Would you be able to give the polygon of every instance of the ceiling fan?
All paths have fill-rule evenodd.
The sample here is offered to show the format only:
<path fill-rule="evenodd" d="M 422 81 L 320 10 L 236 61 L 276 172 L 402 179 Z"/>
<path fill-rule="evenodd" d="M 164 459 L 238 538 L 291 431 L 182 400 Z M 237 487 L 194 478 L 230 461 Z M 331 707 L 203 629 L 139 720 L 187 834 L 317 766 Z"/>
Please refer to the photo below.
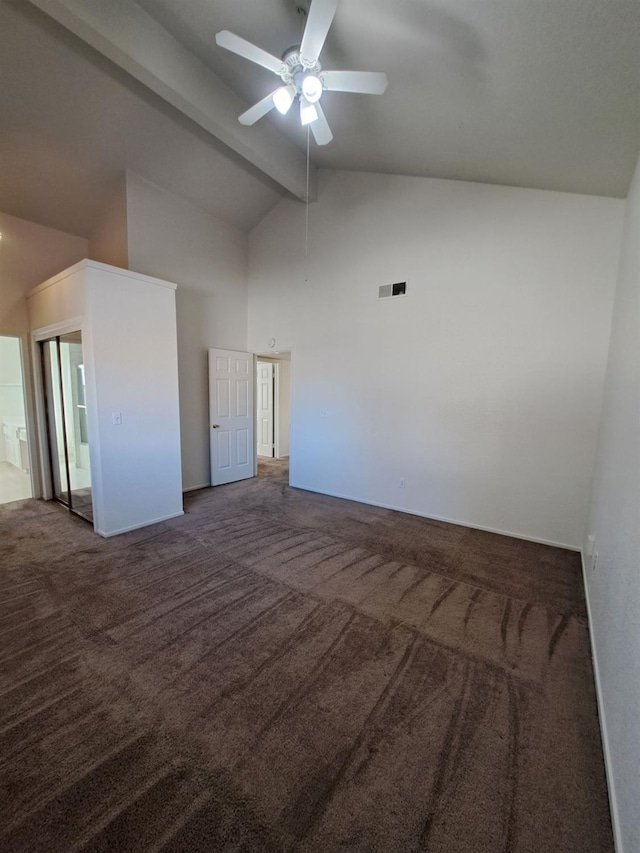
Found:
<path fill-rule="evenodd" d="M 238 117 L 243 125 L 252 125 L 275 107 L 283 115 L 288 112 L 295 100 L 299 102 L 301 125 L 309 125 L 317 144 L 324 145 L 330 142 L 333 136 L 320 103 L 324 91 L 348 92 L 367 94 L 381 94 L 387 89 L 387 74 L 380 72 L 348 71 L 323 71 L 319 61 L 319 57 L 337 8 L 338 0 L 297 0 L 297 10 L 307 14 L 307 19 L 301 43 L 286 50 L 280 59 L 227 30 L 216 33 L 216 43 L 222 47 L 268 69 L 281 78 L 282 85 Z"/>

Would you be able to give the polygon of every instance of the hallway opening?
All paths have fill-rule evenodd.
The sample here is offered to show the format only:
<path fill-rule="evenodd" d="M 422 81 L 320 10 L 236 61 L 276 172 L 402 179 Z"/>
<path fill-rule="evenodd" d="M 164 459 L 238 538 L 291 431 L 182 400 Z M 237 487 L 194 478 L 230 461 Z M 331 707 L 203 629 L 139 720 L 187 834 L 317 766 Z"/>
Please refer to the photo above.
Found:
<path fill-rule="evenodd" d="M 27 430 L 22 357 L 20 339 L 14 336 L 0 336 L 0 504 L 33 497 Z"/>

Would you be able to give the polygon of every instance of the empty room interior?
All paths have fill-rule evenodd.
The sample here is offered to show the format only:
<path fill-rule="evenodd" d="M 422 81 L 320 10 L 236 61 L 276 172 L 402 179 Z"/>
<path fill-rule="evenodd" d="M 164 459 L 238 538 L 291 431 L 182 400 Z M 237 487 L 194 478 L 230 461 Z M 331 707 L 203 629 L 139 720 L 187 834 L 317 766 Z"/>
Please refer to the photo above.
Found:
<path fill-rule="evenodd" d="M 315 0 L 0 0 L 0 844 L 7 853 L 90 851 L 428 851 L 432 853 L 639 853 L 640 841 L 640 8 L 637 1 Z"/>

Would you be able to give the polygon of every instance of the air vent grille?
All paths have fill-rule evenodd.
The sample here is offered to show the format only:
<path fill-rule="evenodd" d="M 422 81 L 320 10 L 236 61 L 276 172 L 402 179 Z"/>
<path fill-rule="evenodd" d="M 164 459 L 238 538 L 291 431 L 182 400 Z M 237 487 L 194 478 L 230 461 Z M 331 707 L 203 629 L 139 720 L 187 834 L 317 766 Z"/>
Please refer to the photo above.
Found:
<path fill-rule="evenodd" d="M 398 282 L 392 284 L 382 285 L 379 287 L 378 298 L 382 299 L 399 296 L 405 296 L 407 292 L 407 282 Z"/>

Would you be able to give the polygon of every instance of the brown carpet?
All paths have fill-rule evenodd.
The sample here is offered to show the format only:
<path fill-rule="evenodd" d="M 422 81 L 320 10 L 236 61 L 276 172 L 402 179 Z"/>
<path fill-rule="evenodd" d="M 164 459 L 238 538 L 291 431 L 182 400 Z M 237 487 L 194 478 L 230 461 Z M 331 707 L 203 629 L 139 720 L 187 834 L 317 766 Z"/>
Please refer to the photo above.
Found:
<path fill-rule="evenodd" d="M 604 853 L 613 849 L 578 555 L 564 551 L 288 488 L 282 462 L 262 463 L 260 478 L 187 495 L 184 517 L 106 541 L 94 535 L 90 526 L 50 503 L 27 501 L 0 507 L 0 773 L 2 813 L 0 847 L 4 851 L 206 851 L 231 850 L 512 852 Z"/>

